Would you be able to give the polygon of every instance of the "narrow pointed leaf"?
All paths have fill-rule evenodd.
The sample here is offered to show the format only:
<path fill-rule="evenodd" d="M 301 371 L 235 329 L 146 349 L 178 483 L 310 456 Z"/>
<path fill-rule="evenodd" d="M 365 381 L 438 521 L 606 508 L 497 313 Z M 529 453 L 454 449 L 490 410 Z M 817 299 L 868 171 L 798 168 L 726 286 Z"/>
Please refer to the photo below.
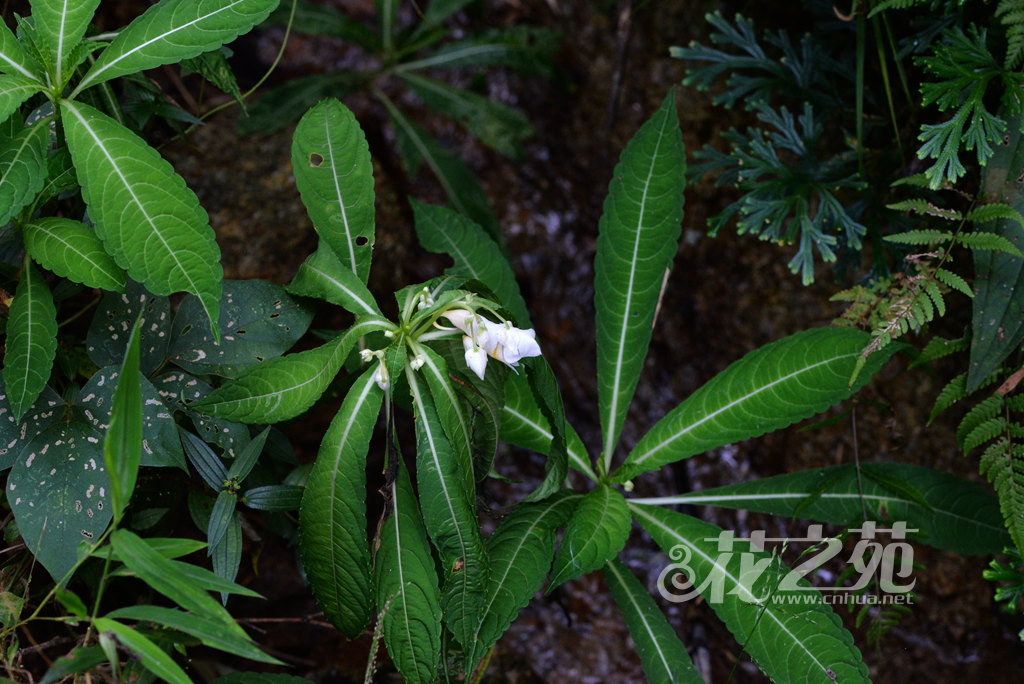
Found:
<path fill-rule="evenodd" d="M 649 593 L 626 566 L 617 559 L 612 559 L 602 568 L 605 582 L 622 614 L 633 641 L 640 656 L 643 669 L 649 684 L 672 684 L 683 683 L 702 684 L 704 680 L 696 670 L 688 653 L 677 635 Z"/>
<path fill-rule="evenodd" d="M 210 514 L 210 518 L 207 528 L 207 542 L 209 546 L 208 552 L 212 555 L 214 549 L 221 541 L 235 517 L 235 507 L 237 500 L 234 494 L 222 489 L 218 493 Z M 233 576 L 225 579 L 234 580 Z"/>
<path fill-rule="evenodd" d="M 378 319 L 357 323 L 345 333 L 317 348 L 269 360 L 251 369 L 234 380 L 225 384 L 191 406 L 193 410 L 220 418 L 247 423 L 275 423 L 295 417 L 310 407 L 321 396 L 335 376 L 359 337 L 381 327 Z"/>
<path fill-rule="evenodd" d="M 27 82 L 34 82 L 41 90 L 42 84 L 42 75 L 38 65 L 26 52 L 14 34 L 8 27 L 6 22 L 0 22 L 0 73 L 20 76 Z"/>
<path fill-rule="evenodd" d="M 564 534 L 553 568 L 547 591 L 551 591 L 564 582 L 573 580 L 601 567 L 620 552 L 624 546 L 629 533 L 631 519 L 626 502 L 618 490 L 600 483 L 596 488 L 584 496 L 577 505 Z"/>
<path fill-rule="evenodd" d="M 68 143 L 91 218 L 108 251 L 118 264 L 155 294 L 165 295 L 184 290 L 197 295 L 202 301 L 215 337 L 220 338 L 217 326 L 222 274 L 219 249 L 205 211 L 201 208 L 195 195 L 162 157 L 140 138 L 109 117 L 87 105 L 65 101 L 61 103 Z"/>
<path fill-rule="evenodd" d="M 683 514 L 654 507 L 631 505 L 631 509 L 638 520 L 667 554 L 676 549 L 672 557 L 683 561 L 676 565 L 702 594 L 739 643 L 773 681 L 844 682 L 869 682 L 867 669 L 850 633 L 843 627 L 840 619 L 814 590 L 806 591 L 779 588 L 772 601 L 764 600 L 768 589 L 761 578 L 747 566 L 751 557 L 755 564 L 771 558 L 770 554 L 742 549 L 742 553 L 722 553 L 717 549 L 720 528 Z M 801 579 L 801 585 L 809 589 L 809 585 Z"/>
<path fill-rule="evenodd" d="M 407 117 L 389 101 L 385 100 L 396 134 L 399 149 L 410 174 L 414 175 L 421 162 L 425 163 L 441 185 L 448 198 L 452 208 L 479 224 L 497 244 L 503 245 L 503 235 L 490 207 L 485 193 L 478 183 L 472 170 L 459 158 Z"/>
<path fill-rule="evenodd" d="M 1010 543 L 1000 512 L 998 500 L 986 487 L 940 471 L 899 463 L 865 463 L 859 485 L 854 464 L 791 473 L 675 496 L 631 501 L 662 505 L 681 504 L 720 506 L 855 527 L 862 521 L 862 502 L 870 519 L 883 525 L 891 521 L 905 521 L 908 528 L 920 530 L 913 538 L 929 545 L 967 555 L 997 554 Z M 913 488 L 919 496 L 884 484 L 889 479 Z"/>
<path fill-rule="evenodd" d="M 428 348 L 423 348 L 424 364 L 420 371 L 426 380 L 445 434 L 453 448 L 456 460 L 456 471 L 464 474 L 464 491 L 473 491 L 475 484 L 472 456 L 473 434 L 472 419 L 464 407 L 450 380 L 447 364 L 438 354 Z"/>
<path fill-rule="evenodd" d="M 233 583 L 236 577 L 241 563 L 242 551 L 242 544 L 241 519 L 237 511 L 232 511 L 225 532 L 217 544 L 210 551 L 212 567 L 214 574 L 226 581 Z M 221 604 L 226 606 L 230 591 L 220 591 Z"/>
<path fill-rule="evenodd" d="M 147 542 L 133 533 L 123 529 L 117 529 L 111 535 L 111 541 L 125 566 L 152 588 L 164 595 L 186 610 L 218 621 L 223 628 L 245 638 L 245 633 L 223 606 L 212 598 L 201 585 L 197 585 L 191 577 L 181 572 L 181 567 L 189 564 L 164 558 L 149 546 Z"/>
<path fill-rule="evenodd" d="M 264 20 L 277 5 L 279 0 L 165 0 L 153 6 L 118 34 L 117 38 L 102 52 L 77 87 L 73 96 L 84 89 L 117 77 L 194 57 L 231 41 Z"/>
<path fill-rule="evenodd" d="M 71 61 L 72 52 L 78 47 L 101 0 L 32 0 L 31 5 L 35 28 L 44 48 L 48 53 L 52 79 L 60 91 L 71 76 L 71 71 L 75 66 Z"/>
<path fill-rule="evenodd" d="M 93 229 L 80 222 L 58 217 L 45 217 L 23 226 L 23 236 L 26 249 L 39 264 L 60 276 L 89 287 L 120 292 L 125 290 L 126 274 L 105 251 L 101 241 Z"/>
<path fill-rule="evenodd" d="M 25 544 L 56 582 L 61 582 L 77 563 L 79 544 L 99 538 L 112 518 L 109 497 L 109 480 L 105 469 L 101 442 L 103 435 L 88 425 L 74 421 L 68 423 L 60 422 L 44 430 L 26 445 L 13 465 L 7 480 L 7 498 Z"/>
<path fill-rule="evenodd" d="M 479 32 L 467 38 L 450 42 L 423 57 L 397 65 L 396 70 L 402 72 L 424 69 L 469 67 L 479 69 L 490 66 L 508 66 L 530 74 L 549 75 L 552 70 L 552 56 L 559 49 L 560 35 L 557 31 L 541 27 L 517 25 L 511 27 Z"/>
<path fill-rule="evenodd" d="M 95 619 L 93 623 L 97 631 L 103 633 L 108 632 L 113 634 L 119 643 L 137 656 L 142 665 L 160 680 L 173 684 L 191 684 L 191 680 L 169 655 L 147 637 L 135 630 L 112 619 L 104 617 Z"/>
<path fill-rule="evenodd" d="M 0 146 L 0 225 L 7 223 L 25 207 L 30 204 L 43 188 L 47 175 L 46 151 L 49 144 L 49 131 L 48 120 L 28 127 L 21 127 L 13 138 L 4 141 Z"/>
<path fill-rule="evenodd" d="M 174 609 L 147 605 L 137 605 L 120 608 L 107 614 L 105 617 L 149 622 L 162 627 L 168 627 L 196 637 L 205 645 L 236 655 L 253 660 L 275 664 L 284 664 L 277 659 L 265 654 L 248 638 L 243 639 L 232 633 L 225 632 L 220 622 Z"/>
<path fill-rule="evenodd" d="M 323 439 L 316 460 L 308 477 L 299 515 L 299 547 L 313 594 L 328 620 L 349 637 L 354 639 L 366 626 L 372 613 L 372 596 L 370 590 L 370 559 L 366 528 L 366 457 L 372 432 L 381 407 L 383 394 L 374 380 L 375 367 L 363 372 L 350 389 Z"/>
<path fill-rule="evenodd" d="M 338 305 L 355 315 L 370 315 L 383 317 L 375 300 L 363 281 L 343 264 L 332 249 L 321 243 L 317 250 L 301 264 L 298 273 L 286 289 L 292 294 L 318 298 Z"/>
<path fill-rule="evenodd" d="M 511 375 L 506 382 L 500 436 L 502 441 L 543 454 L 549 454 L 553 438 L 548 420 L 541 411 L 523 375 Z M 566 427 L 566 445 L 569 465 L 590 477 L 594 482 L 598 479 L 589 463 L 586 449 L 576 431 L 567 422 Z"/>
<path fill-rule="evenodd" d="M 57 332 L 56 311 L 51 293 L 40 270 L 26 256 L 21 279 L 10 307 L 6 328 L 7 334 L 3 373 L 7 395 L 14 421 L 18 423 L 42 392 L 50 376 L 57 347 Z"/>
<path fill-rule="evenodd" d="M 407 367 L 406 372 L 412 394 L 417 436 L 417 478 L 420 503 L 427 530 L 441 558 L 442 580 L 442 606 L 446 625 L 465 649 L 473 648 L 475 624 L 486 587 L 488 572 L 486 553 L 476 517 L 474 491 L 466 491 L 464 474 L 458 470 L 454 452 L 441 426 L 433 400 L 417 374 Z"/>
<path fill-rule="evenodd" d="M 374 240 L 374 187 L 373 170 L 367 142 L 352 112 L 336 99 L 328 99 L 313 107 L 302 117 L 293 136 L 292 159 L 295 181 L 313 224 L 321 238 L 333 251 L 345 269 L 353 273 L 365 284 L 368 278 Z"/>
<path fill-rule="evenodd" d="M 600 222 L 595 265 L 595 295 L 598 386 L 605 469 L 610 470 L 611 459 L 646 356 L 656 306 L 666 271 L 674 258 L 681 229 L 683 194 L 685 186 L 685 153 L 674 102 L 674 91 L 670 91 L 661 108 L 634 136 L 623 152 L 614 172 Z"/>
<path fill-rule="evenodd" d="M 556 530 L 565 525 L 581 496 L 564 490 L 542 501 L 523 504 L 505 518 L 487 541 L 487 551 L 491 569 L 484 600 L 475 628 L 475 648 L 468 656 L 469 669 L 473 668 L 490 649 L 541 587 L 549 571 L 554 553 Z"/>
<path fill-rule="evenodd" d="M 249 475 L 263 451 L 271 428 L 268 426 L 255 437 L 243 448 L 241 452 L 232 462 L 227 474 L 229 480 L 234 479 L 241 483 Z"/>
<path fill-rule="evenodd" d="M 120 520 L 135 487 L 141 456 L 143 440 L 143 409 L 142 392 L 139 380 L 140 350 L 138 321 L 129 338 L 127 353 L 122 364 L 112 402 L 109 423 L 104 444 L 104 460 L 110 480 L 110 498 L 114 519 Z"/>
<path fill-rule="evenodd" d="M 401 465 L 397 477 L 390 487 L 391 513 L 382 523 L 375 561 L 374 574 L 376 601 L 383 625 L 383 637 L 388 653 L 406 682 L 428 684 L 435 681 L 441 649 L 441 619 L 440 596 L 433 558 L 409 476 Z"/>
<path fill-rule="evenodd" d="M 521 143 L 533 135 L 534 131 L 528 119 L 520 112 L 482 95 L 413 73 L 402 73 L 402 78 L 423 101 L 433 109 L 459 121 L 471 133 L 487 145 L 506 156 L 519 159 L 522 154 Z"/>
<path fill-rule="evenodd" d="M 543 357 L 525 359 L 525 370 L 528 384 L 542 414 L 546 418 L 552 437 L 545 464 L 545 479 L 523 500 L 528 501 L 538 501 L 546 498 L 563 487 L 568 473 L 568 464 L 566 431 L 568 425 L 565 420 L 562 398 L 551 367 Z"/>
<path fill-rule="evenodd" d="M 519 327 L 529 328 L 529 315 L 510 264 L 503 256 L 499 247 L 478 224 L 465 216 L 447 208 L 423 203 L 410 199 L 415 217 L 415 228 L 421 245 L 430 252 L 449 254 L 454 259 L 454 265 L 445 272 L 479 280 L 492 290 L 502 304 L 512 312 Z"/>
<path fill-rule="evenodd" d="M 690 396 L 657 423 L 639 442 L 611 479 L 616 483 L 624 482 L 639 474 L 704 451 L 780 429 L 821 412 L 858 391 L 898 348 L 892 345 L 870 356 L 852 388 L 848 381 L 870 339 L 869 333 L 848 328 L 818 328 L 800 332 L 751 352 L 724 370 Z"/>

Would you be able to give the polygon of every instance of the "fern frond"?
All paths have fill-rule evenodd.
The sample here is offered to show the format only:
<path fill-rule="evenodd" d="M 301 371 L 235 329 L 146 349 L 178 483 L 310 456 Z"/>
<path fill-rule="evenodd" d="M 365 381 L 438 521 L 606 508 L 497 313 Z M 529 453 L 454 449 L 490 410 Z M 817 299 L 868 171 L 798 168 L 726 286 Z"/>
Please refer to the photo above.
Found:
<path fill-rule="evenodd" d="M 930 4 L 932 0 L 883 0 L 871 9 L 868 15 L 869 19 L 881 12 L 892 9 L 899 10 L 905 9 L 916 6 Z"/>
<path fill-rule="evenodd" d="M 933 216 L 950 221 L 957 221 L 963 218 L 959 211 L 940 207 L 921 198 L 912 198 L 895 203 L 886 206 L 890 209 L 896 211 L 913 211 L 917 213 Z M 908 231 L 898 235 L 921 234 L 921 240 L 926 235 L 936 234 L 936 237 L 930 239 L 929 242 L 943 242 L 944 231 L 932 230 Z M 887 236 L 888 240 L 897 236 Z M 928 243 L 915 243 L 919 245 Z"/>
<path fill-rule="evenodd" d="M 956 436 L 958 444 L 962 449 L 967 437 L 984 423 L 998 416 L 1004 406 L 1003 397 L 996 395 L 987 398 L 973 407 L 963 418 L 957 430 Z"/>
<path fill-rule="evenodd" d="M 1024 61 L 1024 0 L 1000 0 L 995 11 L 995 15 L 1000 18 L 1000 22 L 1006 29 L 1006 37 L 1007 47 L 1003 67 L 1009 70 L 1017 69 Z"/>
<path fill-rule="evenodd" d="M 938 359 L 946 357 L 954 353 L 968 350 L 969 346 L 968 339 L 964 337 L 954 340 L 949 340 L 938 337 L 933 337 L 915 360 L 911 366 L 913 368 Z"/>
<path fill-rule="evenodd" d="M 960 276 L 952 272 L 942 268 L 938 268 L 935 272 L 935 276 L 938 281 L 949 287 L 962 293 L 973 299 L 974 295 L 972 290 L 965 280 Z"/>
<path fill-rule="evenodd" d="M 957 238 L 957 242 L 972 249 L 981 250 L 989 250 L 1005 252 L 1015 256 L 1024 256 L 1017 247 L 1008 240 L 997 234 L 985 232 L 974 232 L 970 233 L 961 233 Z"/>
<path fill-rule="evenodd" d="M 1024 227 L 1024 215 L 1009 205 L 1002 203 L 990 203 L 979 206 L 967 213 L 965 217 L 967 220 L 975 223 L 982 223 L 1002 219 L 1011 220 Z"/>
<path fill-rule="evenodd" d="M 966 372 L 955 377 L 945 385 L 938 395 L 928 420 L 929 425 L 934 420 L 937 415 L 959 401 L 967 396 L 966 387 L 966 379 L 967 375 Z"/>
<path fill-rule="evenodd" d="M 1007 419 L 1001 416 L 997 416 L 982 423 L 973 429 L 970 433 L 966 435 L 963 442 L 962 449 L 966 454 L 982 444 L 986 443 L 1002 434 L 1007 430 L 1008 424 Z"/>
<path fill-rule="evenodd" d="M 1013 444 L 1009 439 L 1002 439 L 989 446 L 981 457 L 980 471 L 993 485 L 997 492 L 1004 520 L 1016 547 L 1020 550 L 1024 547 L 1024 456 L 1020 445 Z"/>

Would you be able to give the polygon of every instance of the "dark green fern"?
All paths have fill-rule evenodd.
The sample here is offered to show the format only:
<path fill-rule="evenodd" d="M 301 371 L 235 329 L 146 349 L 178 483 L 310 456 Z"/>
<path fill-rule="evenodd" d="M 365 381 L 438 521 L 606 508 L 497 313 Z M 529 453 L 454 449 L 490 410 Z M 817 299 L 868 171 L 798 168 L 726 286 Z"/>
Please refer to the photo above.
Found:
<path fill-rule="evenodd" d="M 1024 61 L 1024 0 L 1000 0 L 995 13 L 1006 30 L 1006 53 L 1003 64 L 1005 68 L 1009 70 L 1018 69 Z"/>

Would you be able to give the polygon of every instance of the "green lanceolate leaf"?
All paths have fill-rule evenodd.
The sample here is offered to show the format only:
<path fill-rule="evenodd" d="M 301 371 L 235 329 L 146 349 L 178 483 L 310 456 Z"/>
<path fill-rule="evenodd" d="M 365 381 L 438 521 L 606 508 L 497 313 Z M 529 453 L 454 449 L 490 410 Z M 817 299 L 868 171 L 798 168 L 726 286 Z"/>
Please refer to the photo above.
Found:
<path fill-rule="evenodd" d="M 61 582 L 76 564 L 79 544 L 99 537 L 106 528 L 112 517 L 109 495 L 109 480 L 104 465 L 101 433 L 80 422 L 56 423 L 44 430 L 22 450 L 8 477 L 7 496 L 22 536 L 29 549 L 57 582 Z"/>
<path fill-rule="evenodd" d="M 0 22 L 0 73 L 20 76 L 26 80 L 36 83 L 38 87 L 42 87 L 41 72 L 38 65 L 26 52 L 14 34 L 8 27 L 5 22 Z"/>
<path fill-rule="evenodd" d="M 384 640 L 388 653 L 406 682 L 429 684 L 435 681 L 441 649 L 441 619 L 440 596 L 433 558 L 409 476 L 399 464 L 397 476 L 390 488 L 390 514 L 381 525 L 374 567 L 376 601 L 383 627 Z"/>
<path fill-rule="evenodd" d="M 323 244 L 302 263 L 293 281 L 287 287 L 288 291 L 296 295 L 319 298 L 338 305 L 356 315 L 369 315 L 383 317 L 376 302 L 362 280 L 342 263 L 331 248 Z"/>
<path fill-rule="evenodd" d="M 147 637 L 136 630 L 112 619 L 104 617 L 95 619 L 93 624 L 98 632 L 105 633 L 112 633 L 120 644 L 129 650 L 138 658 L 142 665 L 160 680 L 174 684 L 190 684 L 192 680 L 185 673 L 173 660 L 168 654 Z"/>
<path fill-rule="evenodd" d="M 974 391 L 1020 344 L 1024 336 L 1024 260 L 1006 252 L 987 250 L 973 250 L 975 273 L 971 344 L 966 387 L 968 392 Z M 1018 211 L 1024 210 L 1024 194 L 1017 180 L 1024 167 L 1024 138 L 1021 134 L 1021 117 L 1011 117 L 1006 143 L 996 147 L 993 157 L 983 169 L 983 186 L 987 201 L 1006 203 Z M 986 225 L 986 229 L 1004 238 L 1019 249 L 1024 248 L 1024 229 L 1014 220 L 1002 219 Z"/>
<path fill-rule="evenodd" d="M 3 141 L 0 145 L 0 225 L 5 224 L 32 201 L 43 188 L 47 175 L 46 153 L 49 142 L 49 129 L 48 120 L 26 127 L 20 128 L 13 138 Z"/>
<path fill-rule="evenodd" d="M 60 91 L 67 82 L 75 65 L 71 63 L 72 53 L 83 38 L 100 0 L 31 0 L 32 16 L 35 21 L 35 27 L 43 47 L 48 54 L 52 79 L 56 90 Z"/>
<path fill-rule="evenodd" d="M 533 128 L 528 119 L 521 113 L 496 101 L 468 90 L 453 87 L 445 83 L 413 73 L 402 73 L 402 78 L 422 100 L 435 110 L 462 123 L 468 131 L 492 148 L 509 157 L 520 158 L 522 154 L 521 142 L 533 135 Z"/>
<path fill-rule="evenodd" d="M 506 382 L 500 432 L 500 439 L 505 442 L 543 454 L 550 453 L 553 437 L 548 420 L 540 410 L 524 375 L 511 375 Z M 589 476 L 594 482 L 598 479 L 588 461 L 586 449 L 578 435 L 571 425 L 566 424 L 566 445 L 569 465 Z"/>
<path fill-rule="evenodd" d="M 488 203 L 487 197 L 477 181 L 472 170 L 460 159 L 408 118 L 389 100 L 384 99 L 395 129 L 399 150 L 410 174 L 414 175 L 421 162 L 425 162 L 440 183 L 454 209 L 479 224 L 497 244 L 504 245 L 503 236 Z"/>
<path fill-rule="evenodd" d="M 195 195 L 162 157 L 139 137 L 102 113 L 86 105 L 64 100 L 61 105 L 68 143 L 91 218 L 108 251 L 118 264 L 155 294 L 164 295 L 183 290 L 197 295 L 204 305 L 215 339 L 220 339 L 217 326 L 222 274 L 219 249 L 205 211 L 201 208 Z"/>
<path fill-rule="evenodd" d="M 23 226 L 23 236 L 26 249 L 36 262 L 58 275 L 86 286 L 121 292 L 125 291 L 126 274 L 104 250 L 102 243 L 91 228 L 80 222 L 58 217 L 45 217 Z"/>
<path fill-rule="evenodd" d="M 785 516 L 792 516 L 841 525 L 858 526 L 866 507 L 869 520 L 885 525 L 890 521 L 905 521 L 908 528 L 920 530 L 912 537 L 932 546 L 968 555 L 998 553 L 1009 541 L 1003 524 L 998 501 L 987 488 L 952 475 L 927 468 L 895 463 L 865 463 L 858 487 L 856 468 L 852 464 L 787 474 L 676 496 L 653 499 L 637 499 L 636 503 L 713 505 Z"/>
<path fill-rule="evenodd" d="M 435 352 L 426 347 L 422 349 L 424 364 L 420 370 L 425 378 L 445 434 L 453 448 L 456 459 L 456 472 L 464 473 L 464 491 L 473 491 L 475 483 L 472 455 L 473 436 L 472 417 L 463 405 L 452 384 L 446 362 Z"/>
<path fill-rule="evenodd" d="M 233 510 L 224 533 L 219 541 L 210 551 L 212 568 L 215 575 L 228 582 L 233 582 L 236 577 L 241 563 L 242 551 L 242 543 L 241 520 L 240 515 Z M 230 592 L 220 591 L 222 605 L 226 605 Z"/>
<path fill-rule="evenodd" d="M 161 627 L 168 627 L 196 637 L 205 645 L 230 653 L 253 660 L 275 664 L 284 664 L 278 660 L 261 652 L 248 638 L 243 639 L 232 633 L 225 632 L 220 622 L 169 608 L 145 605 L 138 605 L 121 608 L 109 613 L 104 617 L 148 622 Z"/>
<path fill-rule="evenodd" d="M 488 571 L 486 555 L 476 516 L 473 491 L 465 491 L 465 475 L 458 470 L 454 451 L 443 430 L 432 397 L 414 370 L 407 367 L 406 374 L 412 394 L 417 436 L 417 478 L 419 497 L 426 527 L 441 558 L 442 604 L 446 625 L 464 648 L 473 648 L 475 624 L 486 586 Z"/>
<path fill-rule="evenodd" d="M 181 303 L 174 317 L 168 356 L 178 365 L 192 373 L 237 377 L 246 369 L 281 355 L 293 346 L 306 331 L 312 319 L 312 310 L 296 301 L 278 284 L 262 280 L 253 279 L 242 281 L 224 281 L 220 305 L 219 327 L 224 334 L 219 344 L 215 342 L 205 323 L 201 302 L 195 296 L 188 296 Z"/>
<path fill-rule="evenodd" d="M 871 340 L 868 333 L 848 328 L 818 328 L 800 332 L 751 352 L 724 370 L 690 396 L 657 423 L 639 442 L 611 479 L 616 483 L 624 482 L 639 474 L 704 451 L 779 429 L 816 414 L 848 397 L 866 383 L 896 350 L 891 346 L 871 356 L 851 388 L 849 380 L 864 347 Z"/>
<path fill-rule="evenodd" d="M 596 488 L 583 497 L 577 505 L 563 537 L 553 568 L 547 591 L 551 591 L 563 583 L 575 579 L 603 566 L 608 560 L 614 558 L 624 547 L 630 529 L 631 519 L 626 502 L 619 491 L 600 483 Z"/>
<path fill-rule="evenodd" d="M 207 527 L 208 554 L 212 555 L 214 549 L 222 540 L 229 527 L 235 518 L 235 511 L 237 499 L 233 493 L 225 490 L 220 490 L 213 505 Z M 233 576 L 226 579 L 233 579 Z"/>
<path fill-rule="evenodd" d="M 0 121 L 6 121 L 25 100 L 42 90 L 41 84 L 33 78 L 19 74 L 0 75 Z"/>
<path fill-rule="evenodd" d="M 397 65 L 395 70 L 401 73 L 422 69 L 439 68 L 454 68 L 469 66 L 475 69 L 498 65 L 511 67 L 527 73 L 547 75 L 552 71 L 552 55 L 559 49 L 560 33 L 546 28 L 520 25 L 476 34 L 468 38 L 448 43 L 433 52 L 418 59 Z"/>
<path fill-rule="evenodd" d="M 56 311 L 51 293 L 42 273 L 26 255 L 22 276 L 11 304 L 7 324 L 7 334 L 3 373 L 7 396 L 15 423 L 19 422 L 39 396 L 49 379 L 57 347 L 57 332 Z"/>
<path fill-rule="evenodd" d="M 703 683 L 703 679 L 695 669 L 685 648 L 666 618 L 645 588 L 625 565 L 617 559 L 611 559 L 602 569 L 607 586 L 622 614 L 641 659 L 642 666 L 648 682 L 652 684 Z"/>
<path fill-rule="evenodd" d="M 685 170 L 685 154 L 672 90 L 659 110 L 636 134 L 621 155 L 603 208 L 595 262 L 595 295 L 599 397 L 605 471 L 610 470 L 611 461 L 640 373 L 650 340 L 654 315 L 662 284 L 676 252 L 681 227 Z"/>
<path fill-rule="evenodd" d="M 375 319 L 356 324 L 345 333 L 317 348 L 269 360 L 252 368 L 234 380 L 225 384 L 191 406 L 193 410 L 220 418 L 247 423 L 275 423 L 295 417 L 310 407 L 321 396 L 335 376 L 358 338 L 362 335 L 380 328 L 379 320 Z"/>
<path fill-rule="evenodd" d="M 137 322 L 131 333 L 126 354 L 113 396 L 109 423 L 104 444 L 104 460 L 110 480 L 110 498 L 114 519 L 119 521 L 134 490 L 140 462 L 143 440 L 143 415 L 142 392 L 139 380 L 140 349 L 139 340 L 139 326 Z"/>
<path fill-rule="evenodd" d="M 373 429 L 381 407 L 383 394 L 374 380 L 375 367 L 363 373 L 352 386 L 324 437 L 316 460 L 308 477 L 300 508 L 299 545 L 309 582 L 317 602 L 330 622 L 352 639 L 361 633 L 369 621 L 372 611 L 372 596 L 370 590 L 370 559 L 366 528 L 366 457 Z"/>
<path fill-rule="evenodd" d="M 196 581 L 195 573 L 187 575 L 184 571 L 189 564 L 164 558 L 144 540 L 133 533 L 119 528 L 111 534 L 111 541 L 121 560 L 137 577 L 184 609 L 219 622 L 222 629 L 245 638 L 246 634 L 226 610 L 207 593 L 208 585 Z M 211 575 L 207 570 L 192 566 L 196 570 Z"/>
<path fill-rule="evenodd" d="M 471 670 L 496 642 L 540 588 L 550 568 L 554 553 L 556 529 L 565 525 L 581 496 L 564 490 L 542 501 L 523 504 L 506 517 L 487 540 L 487 550 L 491 570 L 485 595 L 475 629 L 475 648 L 467 657 L 467 670 Z"/>
<path fill-rule="evenodd" d="M 117 77 L 194 57 L 233 40 L 264 20 L 277 5 L 279 0 L 165 0 L 153 6 L 119 33 L 117 37 L 100 55 L 71 95 L 72 98 L 84 89 Z"/>
<path fill-rule="evenodd" d="M 740 547 L 735 553 L 719 552 L 718 538 L 723 529 L 683 514 L 654 507 L 631 505 L 633 513 L 662 549 L 678 562 L 674 564 L 697 588 L 744 649 L 770 678 L 775 681 L 838 682 L 868 682 L 868 671 L 850 633 L 844 628 L 838 616 L 807 583 L 800 579 L 801 590 L 779 588 L 772 593 L 773 577 L 761 577 L 772 570 L 772 555 Z"/>
<path fill-rule="evenodd" d="M 517 325 L 524 328 L 529 327 L 529 315 L 511 267 L 498 246 L 480 226 L 465 216 L 446 208 L 419 202 L 413 199 L 411 203 L 415 214 L 415 228 L 421 245 L 430 252 L 449 254 L 455 262 L 446 272 L 481 281 L 493 291 L 503 305 L 513 313 Z"/>
<path fill-rule="evenodd" d="M 313 224 L 321 238 L 333 251 L 345 268 L 355 274 L 364 283 L 368 280 L 374 239 L 374 189 L 373 170 L 367 142 L 352 112 L 337 100 L 328 99 L 313 107 L 302 117 L 293 136 L 292 159 L 295 181 Z"/>

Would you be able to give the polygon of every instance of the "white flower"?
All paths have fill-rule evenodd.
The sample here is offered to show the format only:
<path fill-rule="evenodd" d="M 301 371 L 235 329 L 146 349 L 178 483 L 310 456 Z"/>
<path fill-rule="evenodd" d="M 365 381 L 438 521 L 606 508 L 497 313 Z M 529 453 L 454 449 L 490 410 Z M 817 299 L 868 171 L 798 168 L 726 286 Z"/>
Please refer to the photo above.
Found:
<path fill-rule="evenodd" d="M 378 367 L 373 377 L 373 379 L 381 390 L 387 391 L 390 385 L 390 377 L 385 364 L 381 361 L 378 365 Z"/>
<path fill-rule="evenodd" d="M 467 365 L 483 380 L 488 355 L 514 369 L 522 358 L 541 355 L 541 351 L 533 329 L 520 329 L 513 326 L 509 322 L 497 323 L 487 320 L 468 310 L 456 309 L 447 312 L 443 315 L 465 334 L 463 341 Z"/>
<path fill-rule="evenodd" d="M 418 371 L 420 369 L 424 366 L 426 362 L 426 357 L 422 354 L 417 354 L 410 362 L 410 366 L 414 371 Z"/>
<path fill-rule="evenodd" d="M 468 336 L 463 336 L 463 342 L 467 366 L 483 381 L 487 360 L 487 352 L 482 348 L 476 345 L 472 339 Z"/>
<path fill-rule="evenodd" d="M 374 358 L 374 352 L 369 349 L 362 349 L 359 353 L 361 359 L 364 363 L 368 362 Z"/>

